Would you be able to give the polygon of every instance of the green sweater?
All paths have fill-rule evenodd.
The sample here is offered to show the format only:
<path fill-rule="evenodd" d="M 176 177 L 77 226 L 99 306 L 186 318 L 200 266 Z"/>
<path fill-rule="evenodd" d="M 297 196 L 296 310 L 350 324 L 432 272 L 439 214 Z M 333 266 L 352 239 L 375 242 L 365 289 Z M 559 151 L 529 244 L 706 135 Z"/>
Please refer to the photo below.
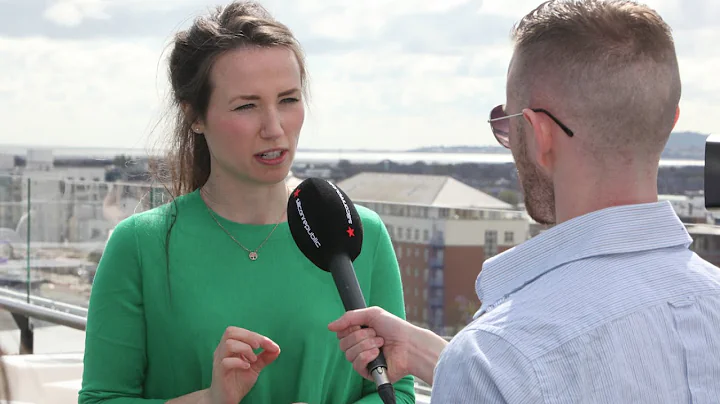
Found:
<path fill-rule="evenodd" d="M 79 394 L 79 403 L 145 404 L 158 403 L 209 387 L 211 383 L 213 354 L 227 326 L 241 327 L 267 336 L 280 346 L 281 353 L 277 360 L 263 370 L 256 384 L 241 403 L 286 404 L 303 401 L 310 404 L 381 403 L 373 383 L 356 374 L 340 349 L 336 335 L 327 329 L 327 324 L 343 315 L 344 309 L 330 273 L 320 270 L 304 257 L 293 242 L 287 223 L 281 223 L 259 252 L 257 261 L 249 261 L 247 252 L 234 243 L 212 219 L 198 191 L 180 197 L 173 203 L 131 216 L 116 227 L 106 246 L 96 274 L 89 304 L 82 387 Z M 379 306 L 401 317 L 405 316 L 400 272 L 388 234 L 379 216 L 370 210 L 357 206 L 364 228 L 363 250 L 354 265 L 367 305 Z M 250 225 L 234 223 L 216 215 L 219 221 L 241 243 L 252 250 L 265 239 L 274 225 Z M 414 379 L 408 376 L 395 384 L 398 403 L 414 403 Z M 169 250 L 166 256 L 166 239 L 173 212 L 177 215 L 169 239 Z"/>

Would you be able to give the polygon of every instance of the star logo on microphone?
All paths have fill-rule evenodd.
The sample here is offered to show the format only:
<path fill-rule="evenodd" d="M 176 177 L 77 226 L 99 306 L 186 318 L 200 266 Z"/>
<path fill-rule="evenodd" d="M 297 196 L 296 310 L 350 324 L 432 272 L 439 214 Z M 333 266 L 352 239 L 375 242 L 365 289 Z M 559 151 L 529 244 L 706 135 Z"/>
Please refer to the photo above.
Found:
<path fill-rule="evenodd" d="M 301 190 L 299 188 L 295 190 L 294 194 L 293 194 L 295 198 L 299 197 L 299 194 Z"/>
<path fill-rule="evenodd" d="M 353 237 L 355 236 L 354 231 L 355 230 L 351 227 L 347 227 L 349 228 L 345 231 L 347 232 L 349 237 Z"/>

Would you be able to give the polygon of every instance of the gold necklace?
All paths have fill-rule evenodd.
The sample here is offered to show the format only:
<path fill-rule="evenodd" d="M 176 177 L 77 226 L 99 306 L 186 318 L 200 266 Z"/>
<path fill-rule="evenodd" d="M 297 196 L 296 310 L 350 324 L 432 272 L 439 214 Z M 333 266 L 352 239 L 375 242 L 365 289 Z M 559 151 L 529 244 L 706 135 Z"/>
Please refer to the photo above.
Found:
<path fill-rule="evenodd" d="M 251 261 L 256 261 L 258 258 L 258 252 L 261 247 L 266 243 L 279 225 L 281 221 L 279 220 L 275 225 L 264 241 L 254 250 L 250 250 L 239 242 L 216 218 L 209 206 L 207 208 L 209 213 L 211 217 L 222 230 L 239 246 L 248 252 L 248 256 Z M 286 191 L 289 195 L 289 190 L 286 185 Z M 283 211 L 283 216 L 285 213 Z"/>

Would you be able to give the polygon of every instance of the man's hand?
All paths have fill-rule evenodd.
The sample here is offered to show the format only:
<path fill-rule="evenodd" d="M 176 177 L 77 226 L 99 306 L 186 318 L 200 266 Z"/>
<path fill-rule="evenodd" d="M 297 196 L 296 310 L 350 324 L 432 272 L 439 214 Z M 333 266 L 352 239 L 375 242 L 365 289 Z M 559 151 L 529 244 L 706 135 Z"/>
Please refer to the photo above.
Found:
<path fill-rule="evenodd" d="M 372 380 L 366 366 L 379 355 L 380 346 L 388 363 L 388 377 L 392 383 L 410 374 L 417 376 L 427 383 L 432 383 L 433 371 L 439 355 L 447 342 L 430 331 L 417 327 L 378 307 L 372 307 L 348 312 L 328 326 L 329 330 L 335 332 L 340 340 L 340 347 L 345 353 L 348 360 L 353 363 L 354 369 L 365 378 Z"/>
<path fill-rule="evenodd" d="M 328 326 L 329 330 L 335 332 L 340 340 L 340 349 L 344 351 L 348 360 L 353 363 L 353 367 L 360 375 L 372 381 L 366 366 L 379 355 L 379 348 L 382 347 L 388 366 L 388 376 L 392 384 L 410 373 L 409 366 L 410 336 L 414 327 L 409 323 L 378 307 L 369 308 L 349 311 Z M 360 328 L 365 325 L 369 328 Z"/>

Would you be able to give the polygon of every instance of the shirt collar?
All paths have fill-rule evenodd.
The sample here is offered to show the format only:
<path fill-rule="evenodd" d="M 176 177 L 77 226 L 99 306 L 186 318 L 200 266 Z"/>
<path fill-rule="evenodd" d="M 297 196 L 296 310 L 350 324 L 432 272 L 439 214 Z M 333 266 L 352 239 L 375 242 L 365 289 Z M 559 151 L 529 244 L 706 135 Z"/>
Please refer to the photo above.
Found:
<path fill-rule="evenodd" d="M 657 202 L 653 203 L 618 206 L 600 210 L 566 221 L 515 247 L 485 261 L 483 268 L 476 281 L 476 292 L 482 303 L 481 309 L 476 313 L 476 317 L 492 308 L 510 294 L 554 268 L 570 262 L 594 256 L 635 252 L 679 246 L 688 246 L 693 242 L 684 225 L 677 216 L 669 202 Z"/>

